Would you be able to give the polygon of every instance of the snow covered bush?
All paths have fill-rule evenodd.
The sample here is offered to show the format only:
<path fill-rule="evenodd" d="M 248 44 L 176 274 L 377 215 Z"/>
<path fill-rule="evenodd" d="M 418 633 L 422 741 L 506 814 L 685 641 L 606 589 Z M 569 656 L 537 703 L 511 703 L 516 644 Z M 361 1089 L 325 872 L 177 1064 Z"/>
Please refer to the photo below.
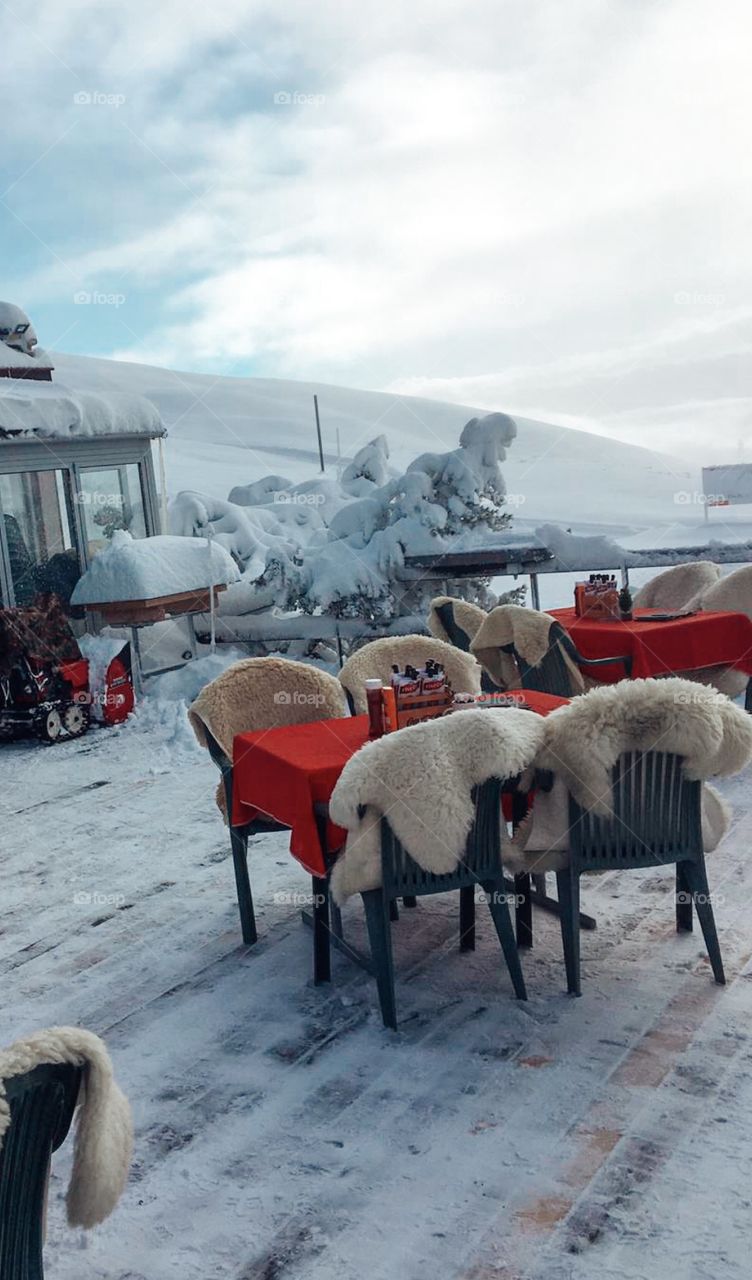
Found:
<path fill-rule="evenodd" d="M 445 453 L 426 453 L 415 459 L 401 476 L 390 467 L 388 441 L 382 435 L 366 444 L 345 468 L 338 482 L 323 476 L 297 485 L 276 474 L 232 489 L 227 502 L 192 492 L 180 493 L 171 506 L 171 531 L 187 536 L 205 536 L 210 526 L 217 542 L 229 552 L 241 570 L 240 580 L 221 595 L 220 614 L 235 616 L 272 608 L 383 620 L 425 611 L 435 586 L 404 581 L 405 556 L 449 551 L 469 537 L 476 542 L 507 527 L 511 517 L 504 509 L 505 487 L 500 465 L 517 432 L 515 422 L 505 414 L 495 413 L 470 420 L 462 430 L 458 447 Z M 464 583 L 463 594 L 487 606 L 490 602 L 487 580 Z"/>

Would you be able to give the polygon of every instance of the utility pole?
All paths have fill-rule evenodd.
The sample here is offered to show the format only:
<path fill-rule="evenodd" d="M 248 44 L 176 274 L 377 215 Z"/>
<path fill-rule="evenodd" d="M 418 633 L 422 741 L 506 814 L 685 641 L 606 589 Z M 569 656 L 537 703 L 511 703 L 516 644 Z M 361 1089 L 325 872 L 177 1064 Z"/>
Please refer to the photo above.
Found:
<path fill-rule="evenodd" d="M 320 463 L 320 469 L 323 474 L 325 469 L 320 420 L 317 394 L 314 394 L 313 398 L 314 402 L 316 425 Z"/>

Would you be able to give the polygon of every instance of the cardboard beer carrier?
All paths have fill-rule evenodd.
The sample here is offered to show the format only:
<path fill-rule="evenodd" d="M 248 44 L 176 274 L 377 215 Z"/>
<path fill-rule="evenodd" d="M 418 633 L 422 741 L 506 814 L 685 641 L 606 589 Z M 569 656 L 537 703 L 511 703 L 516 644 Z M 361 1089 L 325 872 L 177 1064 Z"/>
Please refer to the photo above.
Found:
<path fill-rule="evenodd" d="M 588 581 L 578 582 L 575 586 L 575 608 L 577 616 L 586 616 L 592 620 L 620 620 L 619 593 L 615 575 L 591 574 Z"/>

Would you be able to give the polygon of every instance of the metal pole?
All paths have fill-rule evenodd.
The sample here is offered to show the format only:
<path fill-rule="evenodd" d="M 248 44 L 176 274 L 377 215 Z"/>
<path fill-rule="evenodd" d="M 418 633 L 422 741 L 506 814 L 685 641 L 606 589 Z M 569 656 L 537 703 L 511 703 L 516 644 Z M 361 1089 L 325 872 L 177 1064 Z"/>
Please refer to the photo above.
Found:
<path fill-rule="evenodd" d="M 313 395 L 314 404 L 319 453 L 320 463 L 320 469 L 323 474 L 325 468 L 322 439 L 319 413 L 317 393 Z"/>
<path fill-rule="evenodd" d="M 540 596 L 538 579 L 538 575 L 535 573 L 530 573 L 529 577 L 530 581 L 532 607 L 536 610 L 540 611 Z"/>

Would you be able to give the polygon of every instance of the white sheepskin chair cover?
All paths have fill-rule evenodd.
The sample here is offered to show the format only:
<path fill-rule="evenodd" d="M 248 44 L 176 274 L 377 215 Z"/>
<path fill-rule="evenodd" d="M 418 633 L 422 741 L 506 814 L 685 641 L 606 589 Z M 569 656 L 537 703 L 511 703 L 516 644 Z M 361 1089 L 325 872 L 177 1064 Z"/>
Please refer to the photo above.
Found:
<path fill-rule="evenodd" d="M 449 644 L 454 643 L 439 616 L 438 609 L 443 606 L 450 606 L 456 623 L 467 635 L 470 642 L 472 641 L 487 615 L 486 611 L 476 604 L 455 597 L 443 596 L 438 596 L 431 601 L 427 624 L 429 630 L 433 636 Z"/>
<path fill-rule="evenodd" d="M 353 894 L 377 887 L 381 882 L 380 819 L 386 815 L 396 836 L 420 866 L 435 874 L 453 873 L 462 858 L 474 816 L 471 788 L 493 777 L 510 778 L 529 769 L 542 742 L 544 720 L 531 712 L 512 708 L 463 711 L 386 735 L 360 749 L 346 765 L 331 797 L 330 808 L 331 819 L 349 831 L 345 850 L 336 861 L 331 880 L 333 896 L 339 904 Z"/>
<path fill-rule="evenodd" d="M 349 715 L 346 699 L 339 681 L 328 673 L 304 663 L 276 657 L 257 657 L 241 660 L 231 666 L 203 689 L 188 709 L 188 719 L 201 746 L 207 747 L 205 729 L 209 730 L 228 758 L 232 759 L 233 741 L 236 734 Z M 224 788 L 220 782 L 216 791 L 216 802 L 226 821 Z"/>
<path fill-rule="evenodd" d="M 515 835 L 512 851 L 522 859 L 514 868 L 541 871 L 559 868 L 566 860 L 568 845 L 568 796 L 570 792 L 582 807 L 606 818 L 612 814 L 612 769 L 622 754 L 629 751 L 659 751 L 682 756 L 685 776 L 696 781 L 736 774 L 752 760 L 752 717 L 714 690 L 677 677 L 663 680 L 638 680 L 599 687 L 545 718 L 543 743 L 535 765 L 555 774 L 552 792 L 537 791 L 531 813 Z M 729 810 L 714 790 L 703 787 L 703 841 L 707 852 L 716 847 L 728 828 Z"/>
<path fill-rule="evenodd" d="M 455 693 L 479 693 L 481 672 L 473 656 L 439 639 L 416 635 L 381 638 L 368 643 L 350 655 L 339 673 L 339 680 L 352 697 L 356 714 L 364 714 L 367 708 L 364 683 L 366 679 L 377 678 L 388 685 L 394 663 L 402 670 L 407 664 L 421 668 L 430 657 L 443 664 L 446 675 Z"/>
<path fill-rule="evenodd" d="M 471 650 L 493 681 L 502 688 L 519 687 L 520 677 L 513 655 L 503 652 L 502 646 L 512 644 L 528 665 L 537 666 L 550 649 L 550 629 L 556 620 L 547 613 L 512 604 L 496 606 L 487 616 L 478 631 L 471 645 Z M 562 650 L 562 654 L 571 674 L 574 689 L 580 691 L 585 688 L 582 673 Z"/>
<path fill-rule="evenodd" d="M 40 1031 L 0 1052 L 0 1149 L 11 1122 L 10 1109 L 6 1096 L 5 1081 L 47 1063 L 67 1063 L 85 1068 L 77 1113 L 73 1168 L 67 1195 L 67 1217 L 70 1225 L 91 1228 L 112 1214 L 126 1184 L 133 1148 L 133 1128 L 129 1103 L 115 1081 L 110 1057 L 102 1040 L 92 1033 L 75 1027 L 55 1027 Z"/>
<path fill-rule="evenodd" d="M 715 580 L 701 588 L 689 603 L 693 608 L 708 612 L 717 611 L 741 612 L 752 620 L 752 565 L 745 565 L 723 577 L 717 576 Z M 745 691 L 749 678 L 745 672 L 729 667 L 718 666 L 685 673 L 687 678 L 709 685 L 730 698 L 736 698 Z M 714 565 L 718 576 L 721 569 Z"/>
<path fill-rule="evenodd" d="M 721 569 L 714 563 L 709 561 L 699 561 L 673 566 L 659 573 L 639 589 L 634 599 L 634 607 L 659 609 L 671 612 L 680 610 L 688 606 L 690 601 L 718 581 Z"/>

